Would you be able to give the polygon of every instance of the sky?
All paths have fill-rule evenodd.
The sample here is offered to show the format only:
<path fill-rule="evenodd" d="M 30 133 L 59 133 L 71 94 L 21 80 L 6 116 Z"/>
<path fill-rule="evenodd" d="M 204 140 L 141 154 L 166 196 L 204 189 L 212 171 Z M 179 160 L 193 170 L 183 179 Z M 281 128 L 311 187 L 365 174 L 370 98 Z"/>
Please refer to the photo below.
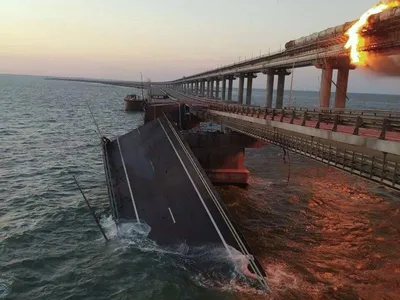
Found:
<path fill-rule="evenodd" d="M 376 0 L 224 0 L 79 0 L 1 0 L 0 21 L 0 73 L 138 80 L 142 71 L 144 77 L 156 81 L 172 80 L 247 58 L 280 49 L 288 41 L 358 18 L 362 13 L 375 4 Z M 400 94 L 399 78 L 381 77 L 361 69 L 351 71 L 349 90 L 355 92 Z M 316 68 L 296 69 L 293 80 L 293 88 L 299 90 L 319 90 L 320 72 Z M 254 83 L 255 87 L 265 87 L 265 76 L 260 74 Z M 286 87 L 291 80 L 286 80 Z"/>

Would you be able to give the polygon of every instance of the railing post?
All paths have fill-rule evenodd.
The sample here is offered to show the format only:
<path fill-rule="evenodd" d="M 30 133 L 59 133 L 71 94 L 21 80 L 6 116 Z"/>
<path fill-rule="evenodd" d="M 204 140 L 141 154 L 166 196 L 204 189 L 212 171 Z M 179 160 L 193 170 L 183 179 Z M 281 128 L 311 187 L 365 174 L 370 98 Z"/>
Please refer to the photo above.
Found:
<path fill-rule="evenodd" d="M 307 117 L 308 119 L 307 112 L 308 111 L 304 111 L 303 118 L 303 122 L 302 120 L 301 126 L 305 126 L 306 125 Z"/>
<path fill-rule="evenodd" d="M 316 129 L 320 129 L 320 124 L 322 120 L 322 114 L 320 113 L 318 113 L 318 119 L 317 123 L 315 127 Z"/>
<path fill-rule="evenodd" d="M 273 122 L 276 114 L 276 112 L 275 107 L 272 111 L 272 120 Z"/>
<path fill-rule="evenodd" d="M 283 108 L 281 111 L 281 115 L 280 122 L 283 122 L 284 116 L 285 118 L 285 111 Z"/>
<path fill-rule="evenodd" d="M 340 122 L 340 118 L 339 114 L 336 114 L 335 116 L 335 120 L 334 125 L 332 129 L 332 131 L 336 132 L 337 130 L 337 126 L 338 126 Z"/>
<path fill-rule="evenodd" d="M 388 128 L 389 130 L 390 123 L 389 125 L 389 120 L 386 118 L 385 118 L 382 125 L 382 129 L 379 139 L 384 140 L 385 140 L 386 136 L 386 132 Z"/>
<path fill-rule="evenodd" d="M 359 128 L 362 127 L 363 123 L 361 116 L 358 116 L 357 118 L 356 125 L 353 132 L 353 135 L 358 135 L 359 133 Z"/>
<path fill-rule="evenodd" d="M 293 124 L 294 122 L 294 120 L 296 116 L 295 110 L 293 108 L 292 113 L 292 117 L 290 121 L 290 124 Z"/>

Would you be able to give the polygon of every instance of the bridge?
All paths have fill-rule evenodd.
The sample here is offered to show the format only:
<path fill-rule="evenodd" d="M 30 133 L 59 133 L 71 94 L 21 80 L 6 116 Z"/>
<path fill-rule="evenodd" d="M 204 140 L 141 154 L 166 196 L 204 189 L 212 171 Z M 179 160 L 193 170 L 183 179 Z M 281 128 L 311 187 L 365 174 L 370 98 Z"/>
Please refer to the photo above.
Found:
<path fill-rule="evenodd" d="M 349 51 L 344 47 L 348 38 L 345 34 L 355 21 L 351 21 L 286 43 L 284 50 L 199 73 L 183 77 L 169 82 L 157 83 L 173 89 L 197 96 L 231 101 L 232 97 L 233 81 L 239 77 L 238 92 L 238 103 L 250 105 L 252 101 L 252 92 L 253 80 L 260 73 L 267 74 L 265 104 L 266 108 L 272 108 L 275 75 L 278 77 L 276 103 L 275 108 L 279 109 L 283 107 L 284 88 L 286 76 L 291 74 L 291 69 L 313 66 L 321 70 L 320 107 L 329 107 L 330 103 L 332 82 L 336 85 L 334 108 L 345 108 L 349 74 L 356 66 L 351 63 L 349 57 Z M 365 45 L 358 50 L 386 56 L 400 52 L 400 7 L 396 7 L 370 17 L 368 27 L 363 30 L 362 36 L 365 40 Z M 338 70 L 336 84 L 332 79 L 334 69 Z M 244 95 L 245 78 L 247 82 L 245 100 Z"/>
<path fill-rule="evenodd" d="M 224 249 L 234 262 L 235 250 L 247 258 L 247 270 L 242 270 L 262 287 L 268 289 L 263 268 L 227 212 L 212 183 L 248 184 L 249 171 L 244 167 L 244 148 L 258 147 L 259 141 L 270 143 L 368 179 L 400 190 L 400 111 L 349 110 L 345 108 L 349 71 L 357 67 L 350 62 L 349 51 L 343 47 L 347 39 L 345 33 L 355 22 L 349 22 L 287 43 L 282 51 L 166 82 L 148 83 L 103 81 L 89 80 L 89 82 L 148 88 L 144 125 L 112 141 L 102 138 L 103 155 L 107 185 L 114 220 L 119 224 L 128 221 L 135 221 L 149 237 L 161 246 L 168 247 L 185 244 L 191 249 L 206 244 Z M 285 78 L 293 68 L 314 66 L 322 70 L 319 108 L 283 108 L 283 99 Z M 370 25 L 362 33 L 367 42 L 360 51 L 389 55 L 400 51 L 400 8 L 396 7 L 370 19 Z M 260 73 L 266 74 L 266 98 L 263 106 L 255 106 L 252 102 L 252 81 Z M 210 122 L 221 126 L 222 130 L 191 132 L 193 128 L 201 128 L 201 122 Z M 233 80 L 239 78 L 239 93 L 237 103 L 232 101 Z M 337 86 L 334 108 L 330 109 L 331 83 Z M 272 108 L 275 74 L 278 78 L 276 105 Z M 334 68 L 339 71 L 336 83 L 332 80 Z M 247 78 L 246 100 L 244 103 L 244 83 Z M 159 95 L 167 95 L 169 99 L 160 99 Z"/>
<path fill-rule="evenodd" d="M 152 88 L 159 88 L 173 100 L 186 104 L 190 113 L 201 120 L 215 122 L 233 131 L 274 144 L 352 173 L 400 190 L 400 111 L 349 110 L 345 108 L 349 73 L 357 66 L 351 63 L 348 50 L 344 47 L 348 38 L 345 34 L 355 21 L 351 21 L 286 43 L 284 50 L 233 64 L 166 82 L 153 83 Z M 396 7 L 369 18 L 369 25 L 361 32 L 366 44 L 359 51 L 387 56 L 400 52 L 400 7 Z M 318 68 L 322 71 L 319 102 L 319 108 L 283 108 L 283 101 L 285 78 L 295 68 L 310 66 Z M 252 105 L 252 82 L 259 73 L 267 74 L 265 104 L 261 107 Z M 237 103 L 232 101 L 233 81 L 239 77 L 238 98 Z M 331 88 L 334 83 L 336 87 L 334 109 L 330 108 Z M 275 74 L 278 79 L 275 107 L 272 107 Z M 338 69 L 336 84 L 332 78 L 334 69 Z M 247 83 L 246 95 L 244 95 L 245 79 Z"/>

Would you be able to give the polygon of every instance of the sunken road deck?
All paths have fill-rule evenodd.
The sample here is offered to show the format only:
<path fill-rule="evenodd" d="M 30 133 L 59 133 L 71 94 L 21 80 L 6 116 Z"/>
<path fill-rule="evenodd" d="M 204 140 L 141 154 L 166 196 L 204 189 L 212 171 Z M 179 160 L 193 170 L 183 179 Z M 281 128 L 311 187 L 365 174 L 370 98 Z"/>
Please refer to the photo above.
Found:
<path fill-rule="evenodd" d="M 228 255 L 233 256 L 231 246 L 250 258 L 253 257 L 248 245 L 232 223 L 220 198 L 188 146 L 183 140 L 175 127 L 166 117 L 148 123 L 143 126 L 104 144 L 106 174 L 111 202 L 117 222 L 134 221 L 148 224 L 151 229 L 148 237 L 161 246 L 169 246 L 185 243 L 190 247 L 194 247 L 206 245 L 219 245 L 225 247 Z M 249 270 L 255 275 L 262 285 L 266 287 L 264 271 L 256 259 L 250 259 Z"/>

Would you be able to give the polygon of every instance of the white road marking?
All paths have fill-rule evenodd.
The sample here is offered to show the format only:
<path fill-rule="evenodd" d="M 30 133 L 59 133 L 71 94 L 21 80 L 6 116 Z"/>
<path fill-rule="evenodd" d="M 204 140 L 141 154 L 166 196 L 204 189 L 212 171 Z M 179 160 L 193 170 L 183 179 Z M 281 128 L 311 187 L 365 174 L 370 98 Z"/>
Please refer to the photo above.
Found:
<path fill-rule="evenodd" d="M 232 260 L 234 258 L 230 250 L 228 245 L 225 240 L 212 215 L 204 201 L 198 189 L 188 171 L 172 141 L 169 136 L 159 118 L 158 120 L 168 140 L 180 162 L 188 177 L 193 186 L 209 217 L 219 236 L 223 244 L 227 250 Z"/>
<path fill-rule="evenodd" d="M 176 223 L 174 216 L 169 206 L 168 209 L 169 211 L 174 224 Z"/>
<path fill-rule="evenodd" d="M 117 138 L 117 142 L 123 166 L 124 171 L 126 176 L 128 187 L 132 201 L 135 213 L 137 220 L 138 223 L 140 223 L 140 222 L 136 206 L 132 191 L 130 183 L 129 178 L 125 164 L 125 162 L 122 153 L 119 141 L 119 138 Z"/>
<path fill-rule="evenodd" d="M 242 251 L 247 257 L 251 256 L 248 251 L 246 247 L 233 226 L 228 217 L 222 208 L 219 202 L 216 198 L 214 194 L 195 163 L 192 158 L 179 136 L 173 127 L 172 127 L 167 119 L 168 124 L 171 130 L 175 136 L 192 165 L 199 176 L 200 179 L 206 188 L 214 203 L 222 216 L 224 220 L 237 242 Z M 257 274 L 262 285 L 264 285 L 268 289 L 267 283 L 266 282 L 254 261 L 250 259 L 250 263 Z"/>
<path fill-rule="evenodd" d="M 151 160 L 150 159 L 150 163 L 152 167 L 153 171 L 155 171 L 155 169 L 153 164 Z"/>

